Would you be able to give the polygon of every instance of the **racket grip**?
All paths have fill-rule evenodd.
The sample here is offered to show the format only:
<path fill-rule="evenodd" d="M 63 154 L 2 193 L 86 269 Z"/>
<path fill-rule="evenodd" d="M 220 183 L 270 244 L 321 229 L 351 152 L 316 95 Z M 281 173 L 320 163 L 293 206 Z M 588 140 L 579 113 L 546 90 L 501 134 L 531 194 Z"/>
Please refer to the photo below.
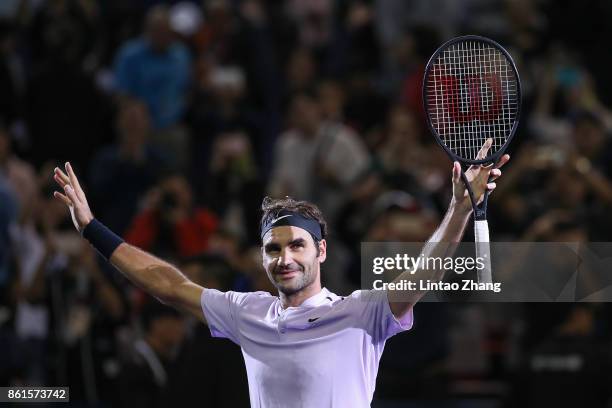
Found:
<path fill-rule="evenodd" d="M 490 252 L 489 229 L 487 220 L 476 220 L 474 223 L 474 230 L 476 253 L 476 257 L 481 259 L 484 266 L 482 269 L 477 269 L 477 275 L 478 283 L 492 283 L 491 259 Z"/>

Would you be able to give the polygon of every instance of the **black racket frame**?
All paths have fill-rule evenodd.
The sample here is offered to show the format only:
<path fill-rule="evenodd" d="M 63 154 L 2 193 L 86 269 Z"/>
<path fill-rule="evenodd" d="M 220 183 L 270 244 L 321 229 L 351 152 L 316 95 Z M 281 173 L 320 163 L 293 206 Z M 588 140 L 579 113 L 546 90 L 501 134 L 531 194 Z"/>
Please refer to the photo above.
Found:
<path fill-rule="evenodd" d="M 518 71 L 515 62 L 507 50 L 498 43 L 493 40 L 486 37 L 475 35 L 466 35 L 453 38 L 442 44 L 433 54 L 430 58 L 425 68 L 423 77 L 422 92 L 423 107 L 427 120 L 427 124 L 431 133 L 433 134 L 437 142 L 446 152 L 453 162 L 454 160 L 466 165 L 482 165 L 492 163 L 496 163 L 505 152 L 517 130 L 521 114 L 522 96 L 521 83 Z M 429 107 L 427 85 L 427 80 L 432 66 L 438 57 L 444 50 L 453 45 L 465 41 L 475 41 L 485 43 L 499 50 L 507 59 L 516 76 L 517 84 L 517 108 L 516 117 L 509 135 L 503 146 L 492 155 L 484 159 L 468 159 L 458 156 L 447 147 L 438 133 L 433 126 L 429 112 Z M 489 189 L 485 191 L 485 195 L 482 203 L 478 206 L 475 200 L 473 192 L 462 168 L 461 175 L 470 196 L 474 212 L 474 220 L 485 220 L 489 193 Z"/>

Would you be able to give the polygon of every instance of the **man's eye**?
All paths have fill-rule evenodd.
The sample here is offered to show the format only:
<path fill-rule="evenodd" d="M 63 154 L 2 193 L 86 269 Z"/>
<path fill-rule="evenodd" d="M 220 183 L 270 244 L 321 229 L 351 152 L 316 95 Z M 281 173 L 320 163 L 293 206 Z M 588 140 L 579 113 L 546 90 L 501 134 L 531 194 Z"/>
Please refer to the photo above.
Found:
<path fill-rule="evenodd" d="M 297 244 L 293 244 L 292 247 L 293 248 L 302 248 L 305 246 L 301 243 L 295 243 Z"/>

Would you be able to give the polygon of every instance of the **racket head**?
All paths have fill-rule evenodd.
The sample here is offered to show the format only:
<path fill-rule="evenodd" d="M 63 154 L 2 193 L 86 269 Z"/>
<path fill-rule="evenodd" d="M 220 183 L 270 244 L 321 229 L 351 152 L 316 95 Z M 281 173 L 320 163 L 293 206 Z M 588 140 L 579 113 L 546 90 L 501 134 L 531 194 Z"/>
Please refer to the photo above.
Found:
<path fill-rule="evenodd" d="M 474 35 L 468 35 L 451 39 L 440 46 L 430 58 L 425 68 L 422 87 L 423 104 L 428 126 L 438 143 L 452 159 L 468 164 L 480 164 L 496 162 L 505 151 L 515 134 L 519 123 L 522 97 L 520 78 L 514 61 L 509 53 L 498 43 L 488 38 Z M 487 138 L 493 138 L 493 143 L 484 159 L 476 156 Z"/>

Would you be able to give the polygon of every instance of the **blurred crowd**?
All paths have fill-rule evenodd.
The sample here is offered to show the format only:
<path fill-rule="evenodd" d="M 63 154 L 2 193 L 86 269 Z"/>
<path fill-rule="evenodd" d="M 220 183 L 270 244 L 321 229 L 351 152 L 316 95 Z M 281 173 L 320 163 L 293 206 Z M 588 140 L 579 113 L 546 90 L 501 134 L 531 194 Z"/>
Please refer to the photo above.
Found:
<path fill-rule="evenodd" d="M 612 109 L 612 62 L 605 39 L 612 37 L 612 5 L 605 1 L 501 0 L 256 0 L 155 1 L 151 0 L 3 0 L 0 6 L 0 385 L 69 385 L 71 400 L 84 406 L 158 406 L 199 401 L 206 406 L 248 406 L 246 375 L 238 346 L 209 337 L 208 329 L 158 303 L 129 283 L 78 236 L 64 205 L 53 198 L 52 168 L 70 160 L 79 175 L 95 216 L 127 241 L 176 264 L 191 279 L 204 286 L 226 290 L 274 290 L 260 266 L 259 215 L 263 196 L 290 196 L 319 204 L 331 227 L 328 259 L 321 270 L 325 287 L 342 294 L 360 288 L 360 243 L 370 241 L 425 241 L 440 222 L 451 195 L 451 162 L 427 130 L 421 100 L 421 81 L 426 60 L 443 41 L 459 34 L 484 34 L 504 45 L 515 59 L 524 86 L 521 125 L 510 148 L 511 160 L 489 204 L 493 241 L 608 241 L 612 218 Z M 409 406 L 438 406 L 436 401 L 479 401 L 487 406 L 610 406 L 611 309 L 606 304 L 419 304 L 413 331 L 390 340 L 381 363 L 375 406 Z"/>

